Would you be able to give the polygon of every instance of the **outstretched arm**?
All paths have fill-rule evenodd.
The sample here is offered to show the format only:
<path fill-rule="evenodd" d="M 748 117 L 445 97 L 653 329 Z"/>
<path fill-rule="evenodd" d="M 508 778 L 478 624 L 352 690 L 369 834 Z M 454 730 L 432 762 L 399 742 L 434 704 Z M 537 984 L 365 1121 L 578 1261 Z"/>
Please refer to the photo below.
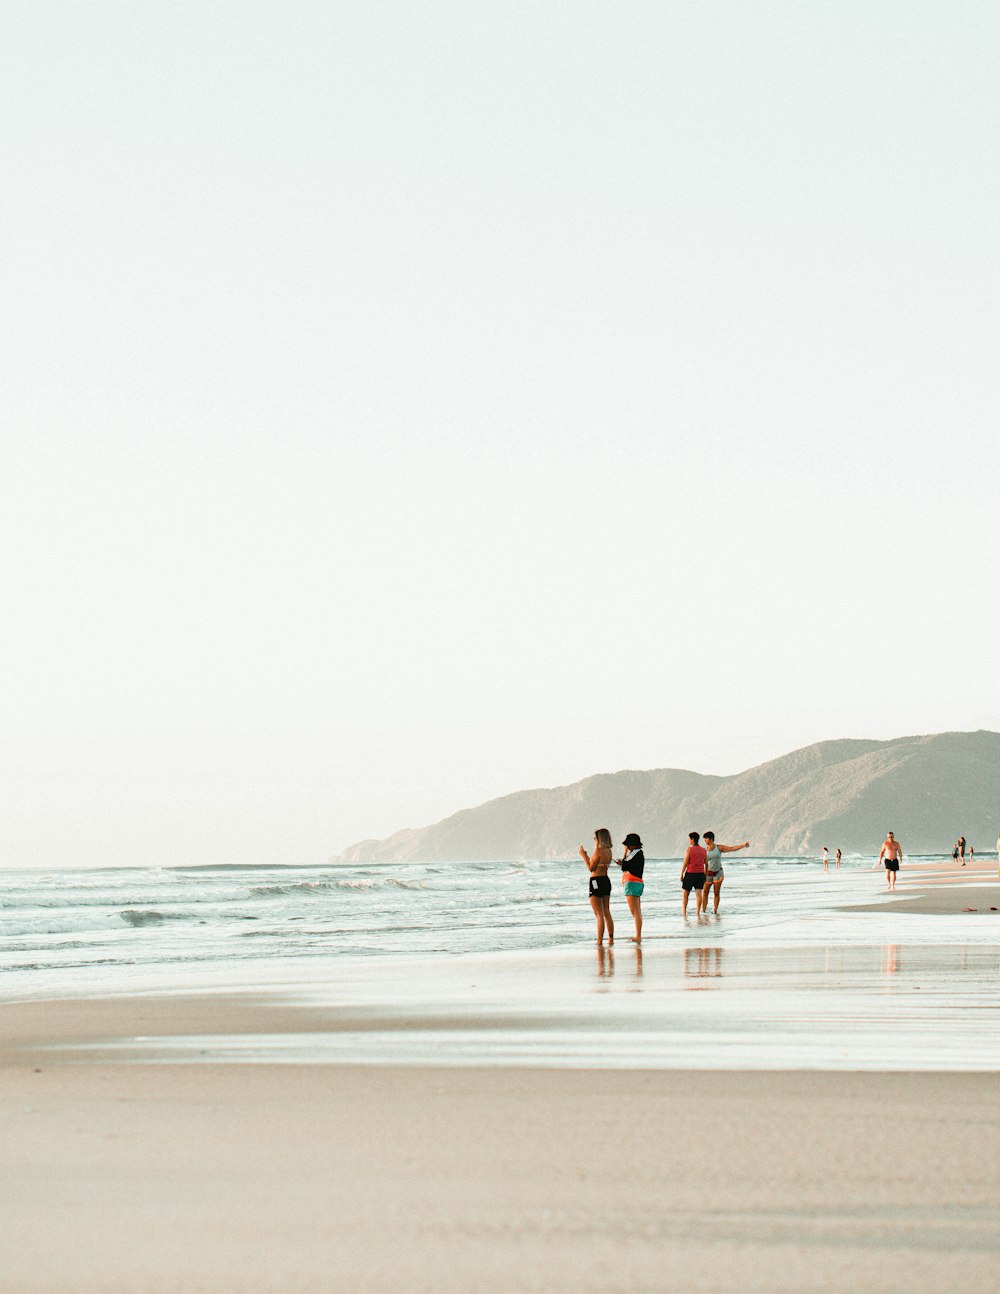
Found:
<path fill-rule="evenodd" d="M 750 847 L 750 841 L 746 841 L 739 845 L 727 845 L 717 844 L 717 847 L 722 853 L 738 851 Z"/>

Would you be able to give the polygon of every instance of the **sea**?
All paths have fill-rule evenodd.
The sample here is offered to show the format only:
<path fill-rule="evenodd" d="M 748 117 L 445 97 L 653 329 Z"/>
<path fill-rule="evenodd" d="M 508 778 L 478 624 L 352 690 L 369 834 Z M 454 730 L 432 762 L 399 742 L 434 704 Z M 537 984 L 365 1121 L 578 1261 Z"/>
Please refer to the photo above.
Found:
<path fill-rule="evenodd" d="M 627 942 L 633 926 L 620 891 L 611 900 L 617 926 L 615 947 L 596 947 L 585 869 L 579 861 L 293 866 L 194 866 L 0 871 L 0 1000 L 186 993 L 245 993 L 313 1008 L 329 1020 L 329 1029 L 300 1033 L 137 1040 L 148 1059 L 666 1068 L 1000 1069 L 1000 918 L 893 912 L 881 869 L 869 858 L 847 858 L 839 872 L 814 860 L 742 857 L 727 864 L 719 916 L 681 919 L 678 859 L 647 860 L 642 947 Z M 922 888 L 903 868 L 897 894 Z M 108 1042 L 135 1051 L 137 1039 Z"/>

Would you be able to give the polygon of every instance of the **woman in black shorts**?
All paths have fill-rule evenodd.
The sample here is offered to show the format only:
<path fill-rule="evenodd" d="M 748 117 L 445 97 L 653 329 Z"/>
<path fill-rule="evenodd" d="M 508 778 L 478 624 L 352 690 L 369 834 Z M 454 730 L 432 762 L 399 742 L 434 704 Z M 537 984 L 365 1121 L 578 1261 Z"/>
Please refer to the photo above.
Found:
<path fill-rule="evenodd" d="M 590 873 L 589 892 L 590 902 L 597 921 L 597 943 L 602 945 L 606 927 L 609 945 L 614 944 L 614 924 L 610 910 L 611 881 L 608 875 L 608 869 L 612 859 L 612 845 L 610 833 L 607 828 L 599 828 L 594 835 L 595 845 L 593 855 L 589 856 L 584 846 L 580 845 L 579 852 L 588 867 Z"/>

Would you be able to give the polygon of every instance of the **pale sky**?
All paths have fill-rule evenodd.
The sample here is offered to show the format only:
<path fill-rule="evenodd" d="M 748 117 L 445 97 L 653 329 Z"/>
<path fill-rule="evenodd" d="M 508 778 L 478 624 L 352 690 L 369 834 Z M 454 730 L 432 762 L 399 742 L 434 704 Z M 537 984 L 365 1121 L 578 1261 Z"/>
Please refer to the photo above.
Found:
<path fill-rule="evenodd" d="M 321 862 L 354 840 L 427 823 L 500 794 L 629 767 L 731 773 L 819 739 L 1000 727 L 997 606 L 1000 7 L 991 2 L 632 3 L 628 2 L 90 3 L 7 0 L 0 9 L 2 258 L 0 865 Z"/>

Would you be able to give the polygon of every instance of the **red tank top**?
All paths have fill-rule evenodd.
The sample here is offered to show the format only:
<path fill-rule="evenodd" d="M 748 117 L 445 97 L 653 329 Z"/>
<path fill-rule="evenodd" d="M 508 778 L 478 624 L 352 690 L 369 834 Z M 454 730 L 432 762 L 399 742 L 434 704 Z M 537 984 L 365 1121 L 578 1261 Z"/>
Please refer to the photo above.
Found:
<path fill-rule="evenodd" d="M 691 873 L 702 872 L 706 871 L 706 850 L 700 846 L 691 845 L 686 870 Z"/>

